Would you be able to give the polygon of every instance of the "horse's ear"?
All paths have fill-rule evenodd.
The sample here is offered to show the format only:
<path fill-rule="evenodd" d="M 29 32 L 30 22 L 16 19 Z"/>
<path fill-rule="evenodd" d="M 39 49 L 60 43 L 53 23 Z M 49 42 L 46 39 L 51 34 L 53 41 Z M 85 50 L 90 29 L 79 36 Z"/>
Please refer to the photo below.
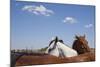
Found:
<path fill-rule="evenodd" d="M 75 38 L 78 39 L 80 38 L 76 35 Z"/>
<path fill-rule="evenodd" d="M 55 42 L 59 41 L 58 40 L 58 37 L 56 35 Z"/>
<path fill-rule="evenodd" d="M 83 37 L 85 38 L 86 37 L 85 33 Z"/>

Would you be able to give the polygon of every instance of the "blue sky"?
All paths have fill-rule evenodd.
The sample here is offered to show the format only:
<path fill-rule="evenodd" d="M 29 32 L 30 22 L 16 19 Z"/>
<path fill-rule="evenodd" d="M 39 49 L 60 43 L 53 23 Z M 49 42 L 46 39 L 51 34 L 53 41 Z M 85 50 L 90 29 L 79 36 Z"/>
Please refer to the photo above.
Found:
<path fill-rule="evenodd" d="M 80 5 L 64 4 L 60 4 L 37 2 L 21 2 L 13 0 L 11 0 L 11 48 L 14 49 L 19 49 L 26 48 L 35 49 L 44 47 L 48 46 L 49 43 L 52 38 L 53 37 L 57 36 L 61 39 L 64 40 L 64 43 L 71 47 L 75 38 L 75 35 L 82 35 L 86 34 L 86 39 L 88 40 L 89 44 L 90 47 L 94 47 L 95 44 L 94 43 L 95 39 L 94 41 L 95 35 L 94 37 L 95 31 L 94 32 L 95 25 L 95 7 L 93 6 Z"/>

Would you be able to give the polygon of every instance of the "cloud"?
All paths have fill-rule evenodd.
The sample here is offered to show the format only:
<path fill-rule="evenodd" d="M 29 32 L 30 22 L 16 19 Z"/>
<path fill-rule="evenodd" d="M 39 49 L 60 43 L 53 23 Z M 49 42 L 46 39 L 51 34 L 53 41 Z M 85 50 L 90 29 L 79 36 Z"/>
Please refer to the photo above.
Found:
<path fill-rule="evenodd" d="M 85 25 L 85 28 L 89 28 L 93 27 L 93 24 L 89 24 Z"/>
<path fill-rule="evenodd" d="M 65 23 L 71 23 L 69 24 L 77 23 L 77 20 L 75 18 L 71 17 L 64 17 L 66 18 L 62 21 Z"/>
<path fill-rule="evenodd" d="M 22 8 L 23 11 L 27 11 L 36 15 L 51 16 L 51 15 L 55 13 L 51 10 L 49 9 L 48 9 L 42 5 L 38 6 L 32 5 L 27 5 Z"/>

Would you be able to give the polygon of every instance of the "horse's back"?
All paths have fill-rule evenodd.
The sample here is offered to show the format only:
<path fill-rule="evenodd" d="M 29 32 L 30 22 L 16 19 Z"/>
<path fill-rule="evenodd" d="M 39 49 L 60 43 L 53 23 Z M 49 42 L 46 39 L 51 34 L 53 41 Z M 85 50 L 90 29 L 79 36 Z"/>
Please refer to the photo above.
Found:
<path fill-rule="evenodd" d="M 59 42 L 57 44 L 58 48 L 60 48 L 66 57 L 78 56 L 76 55 L 78 55 L 76 51 L 69 47 Z"/>

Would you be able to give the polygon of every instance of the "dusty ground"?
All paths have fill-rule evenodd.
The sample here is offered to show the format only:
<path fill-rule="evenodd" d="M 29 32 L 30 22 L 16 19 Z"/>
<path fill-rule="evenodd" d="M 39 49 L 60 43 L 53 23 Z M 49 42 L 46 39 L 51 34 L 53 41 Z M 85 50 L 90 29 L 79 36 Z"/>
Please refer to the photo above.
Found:
<path fill-rule="evenodd" d="M 16 66 L 20 66 L 33 65 L 37 65 L 48 64 L 52 64 L 65 63 L 79 62 L 84 62 L 95 61 L 95 54 L 93 49 L 92 52 L 88 53 L 85 53 L 74 57 L 66 58 L 57 57 L 49 55 L 25 55 L 20 58 L 16 63 Z"/>

